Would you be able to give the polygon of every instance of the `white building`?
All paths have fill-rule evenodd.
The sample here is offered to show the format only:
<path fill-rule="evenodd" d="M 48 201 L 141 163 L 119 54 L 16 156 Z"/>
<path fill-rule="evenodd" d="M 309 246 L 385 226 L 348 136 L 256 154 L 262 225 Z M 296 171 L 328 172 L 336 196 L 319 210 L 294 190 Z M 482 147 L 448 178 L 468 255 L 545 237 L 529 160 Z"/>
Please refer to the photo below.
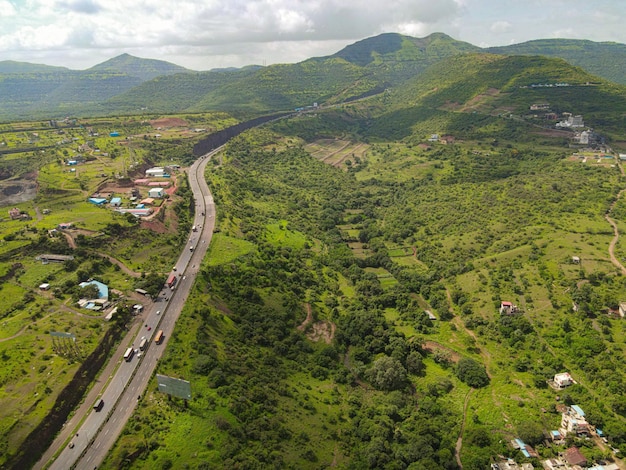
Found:
<path fill-rule="evenodd" d="M 152 198 L 161 198 L 163 197 L 165 193 L 164 189 L 159 187 L 160 188 L 151 188 L 148 193 L 149 197 Z"/>
<path fill-rule="evenodd" d="M 560 373 L 555 375 L 554 378 L 554 382 L 557 387 L 562 388 L 566 387 L 575 383 L 575 382 L 571 376 L 568 372 L 563 372 L 565 373 Z"/>
<path fill-rule="evenodd" d="M 163 177 L 165 173 L 165 171 L 163 167 L 154 167 L 145 171 L 145 176 L 148 177 Z"/>

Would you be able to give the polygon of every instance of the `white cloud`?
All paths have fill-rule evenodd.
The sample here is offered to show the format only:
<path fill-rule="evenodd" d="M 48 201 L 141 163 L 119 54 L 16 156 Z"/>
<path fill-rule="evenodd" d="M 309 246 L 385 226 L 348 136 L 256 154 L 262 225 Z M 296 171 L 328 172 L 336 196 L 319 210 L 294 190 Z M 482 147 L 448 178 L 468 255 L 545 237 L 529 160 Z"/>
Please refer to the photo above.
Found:
<path fill-rule="evenodd" d="M 268 63 L 299 61 L 311 56 L 330 54 L 355 41 L 385 32 L 395 32 L 420 37 L 438 31 L 475 44 L 503 45 L 515 38 L 526 40 L 557 35 L 626 42 L 626 32 L 617 19 L 626 18 L 626 3 L 621 0 L 599 0 L 595 4 L 581 0 L 554 0 L 548 3 L 531 0 L 522 3 L 517 0 L 382 0 L 55 0 L 0 0 L 0 60 L 7 58 L 28 61 L 32 58 L 52 64 L 84 68 L 123 52 L 167 60 L 190 67 L 204 69 L 216 66 L 238 66 L 256 62 L 260 56 Z"/>
<path fill-rule="evenodd" d="M 496 21 L 491 25 L 490 30 L 491 32 L 496 33 L 503 33 L 511 31 L 512 27 L 511 23 L 507 21 Z"/>

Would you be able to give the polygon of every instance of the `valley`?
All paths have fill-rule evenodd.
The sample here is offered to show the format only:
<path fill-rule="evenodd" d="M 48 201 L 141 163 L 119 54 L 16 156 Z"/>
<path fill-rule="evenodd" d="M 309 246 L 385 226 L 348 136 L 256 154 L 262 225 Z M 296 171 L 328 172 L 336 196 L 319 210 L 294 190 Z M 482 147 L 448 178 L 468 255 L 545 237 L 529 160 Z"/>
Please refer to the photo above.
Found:
<path fill-rule="evenodd" d="M 159 80 L 183 83 L 189 98 L 200 85 L 207 92 L 177 114 L 148 110 L 138 114 L 1 124 L 0 170 L 3 188 L 23 199 L 3 199 L 0 226 L 0 305 L 1 467 L 14 468 L 35 439 L 31 431 L 53 421 L 60 427 L 85 395 L 129 332 L 142 327 L 147 314 L 158 306 L 153 300 L 170 280 L 180 252 L 190 255 L 198 244 L 194 229 L 197 207 L 186 174 L 218 131 L 225 130 L 229 142 L 206 164 L 205 176 L 216 206 L 214 235 L 206 254 L 180 282 L 189 282 L 189 294 L 155 372 L 191 382 L 190 400 L 163 394 L 153 374 L 118 439 L 99 468 L 360 468 L 479 470 L 514 461 L 519 468 L 543 468 L 548 460 L 576 469 L 569 459 L 622 470 L 626 448 L 625 360 L 626 356 L 625 203 L 623 112 L 626 89 L 555 58 L 488 54 L 439 34 L 419 41 L 392 35 L 358 43 L 335 55 L 289 66 L 221 72 L 231 77 L 170 75 Z M 103 310 L 81 308 L 79 299 L 94 300 L 93 279 L 110 287 L 110 304 Z M 73 401 L 59 413 L 58 399 L 69 385 Z M 441 44 L 456 45 L 455 56 L 436 52 Z M 140 218 L 120 210 L 152 209 Z M 277 119 L 266 118 L 262 111 L 286 111 Z M 74 336 L 75 349 L 57 338 Z M 266 122 L 248 130 L 246 124 L 258 118 Z M 162 82 L 155 103 L 169 92 Z M 365 100 L 347 99 L 377 90 Z M 155 90 L 149 79 L 139 86 Z"/>

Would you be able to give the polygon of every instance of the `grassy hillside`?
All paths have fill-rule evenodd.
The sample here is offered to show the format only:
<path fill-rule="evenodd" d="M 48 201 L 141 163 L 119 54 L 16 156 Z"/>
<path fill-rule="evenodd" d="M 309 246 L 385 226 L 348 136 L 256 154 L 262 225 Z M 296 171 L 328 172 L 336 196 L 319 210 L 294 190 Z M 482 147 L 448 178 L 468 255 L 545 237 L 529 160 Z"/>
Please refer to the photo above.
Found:
<path fill-rule="evenodd" d="M 123 54 L 96 65 L 87 70 L 90 72 L 98 72 L 121 73 L 138 78 L 142 81 L 146 81 L 161 76 L 165 76 L 178 73 L 191 72 L 187 69 L 169 62 L 159 60 L 138 58 L 127 54 Z"/>
<path fill-rule="evenodd" d="M 555 113 L 569 112 L 583 115 L 587 126 L 602 128 L 602 132 L 617 137 L 624 124 L 624 117 L 621 111 L 626 104 L 626 88 L 597 78 L 563 60 L 536 56 L 505 56 L 486 54 L 476 54 L 457 57 L 436 63 L 419 76 L 392 90 L 381 98 L 380 116 L 370 120 L 372 135 L 400 137 L 408 136 L 419 122 L 428 121 L 431 132 L 448 133 L 458 133 L 468 129 L 471 119 L 466 115 L 476 113 L 482 116 L 471 128 L 482 118 L 485 124 L 494 122 L 495 116 L 528 115 L 531 104 L 547 102 Z M 543 121 L 542 126 L 553 127 L 554 123 Z M 427 133 L 429 128 L 421 128 L 420 133 Z M 563 82 L 569 86 L 554 86 Z"/>
<path fill-rule="evenodd" d="M 592 74 L 620 84 L 626 84 L 626 76 L 624 68 L 626 61 L 626 45 L 612 42 L 596 42 L 585 40 L 563 39 L 541 39 L 507 46 L 495 47 L 484 49 L 488 52 L 509 55 L 539 55 L 562 58 L 571 64 L 582 68 Z"/>

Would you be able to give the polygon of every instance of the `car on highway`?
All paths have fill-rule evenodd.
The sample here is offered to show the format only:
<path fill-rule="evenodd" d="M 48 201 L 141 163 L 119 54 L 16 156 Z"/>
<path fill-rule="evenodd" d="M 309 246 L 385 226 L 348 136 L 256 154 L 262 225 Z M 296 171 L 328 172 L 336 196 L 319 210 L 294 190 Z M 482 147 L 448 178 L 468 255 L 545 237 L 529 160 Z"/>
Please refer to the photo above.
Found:
<path fill-rule="evenodd" d="M 161 310 L 157 310 L 156 313 L 156 315 L 160 315 L 161 314 Z"/>
<path fill-rule="evenodd" d="M 74 448 L 75 444 L 72 442 L 70 442 L 68 446 L 70 449 Z"/>

